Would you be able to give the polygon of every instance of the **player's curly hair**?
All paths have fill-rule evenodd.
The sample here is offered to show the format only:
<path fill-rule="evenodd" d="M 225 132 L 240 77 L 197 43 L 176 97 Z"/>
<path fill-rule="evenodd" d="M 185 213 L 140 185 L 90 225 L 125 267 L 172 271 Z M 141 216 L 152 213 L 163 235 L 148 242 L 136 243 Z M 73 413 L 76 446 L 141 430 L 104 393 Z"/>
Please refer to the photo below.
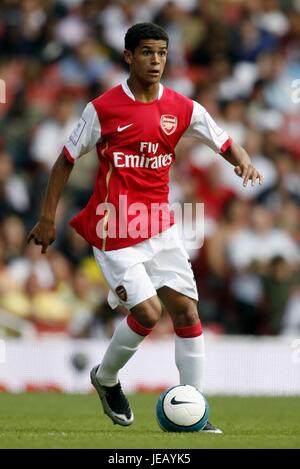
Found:
<path fill-rule="evenodd" d="M 169 39 L 168 35 L 165 30 L 161 27 L 153 23 L 138 23 L 129 28 L 125 35 L 125 49 L 134 52 L 136 48 L 139 44 L 141 40 L 150 39 L 158 40 L 162 40 L 166 41 L 166 44 L 168 48 Z"/>

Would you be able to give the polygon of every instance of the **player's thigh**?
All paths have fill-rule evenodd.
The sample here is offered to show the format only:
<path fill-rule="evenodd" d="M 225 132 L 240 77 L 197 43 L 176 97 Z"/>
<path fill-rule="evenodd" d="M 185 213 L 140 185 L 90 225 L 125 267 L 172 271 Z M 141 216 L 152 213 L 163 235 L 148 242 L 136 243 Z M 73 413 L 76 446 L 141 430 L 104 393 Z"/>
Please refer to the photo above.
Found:
<path fill-rule="evenodd" d="M 171 246 L 164 247 L 150 260 L 144 264 L 147 271 L 156 290 L 167 287 L 193 300 L 198 301 L 198 296 L 196 283 L 194 277 L 194 275 L 188 255 L 181 243 L 180 240 L 175 240 Z"/>
<path fill-rule="evenodd" d="M 163 304 L 169 313 L 176 327 L 192 325 L 199 320 L 197 308 L 198 295 L 196 284 L 188 255 L 180 239 L 174 239 L 168 244 L 162 247 L 159 253 L 148 262 L 144 264 Z"/>
<path fill-rule="evenodd" d="M 120 256 L 118 261 L 117 256 L 110 256 L 110 253 L 105 253 L 99 250 L 94 249 L 95 258 L 103 274 L 110 289 L 109 302 L 112 307 L 116 307 L 120 305 L 124 306 L 127 310 L 130 310 L 136 306 L 155 296 L 156 296 L 156 291 L 143 263 L 138 263 L 128 266 L 129 262 L 128 262 Z M 156 302 L 159 302 L 158 297 Z"/>

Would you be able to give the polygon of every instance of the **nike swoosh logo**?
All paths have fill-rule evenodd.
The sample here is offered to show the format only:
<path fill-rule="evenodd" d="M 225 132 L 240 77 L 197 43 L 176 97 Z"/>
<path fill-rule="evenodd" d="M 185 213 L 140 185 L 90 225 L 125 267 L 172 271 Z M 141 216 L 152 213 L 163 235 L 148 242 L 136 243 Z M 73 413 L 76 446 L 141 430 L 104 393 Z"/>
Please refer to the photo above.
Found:
<path fill-rule="evenodd" d="M 176 396 L 174 396 L 171 400 L 171 402 L 170 400 L 171 404 L 175 405 L 182 404 L 197 404 L 197 402 L 186 401 L 182 401 L 176 400 Z"/>
<path fill-rule="evenodd" d="M 120 132 L 121 132 L 129 127 L 133 125 L 133 123 L 129 124 L 125 126 L 118 126 L 117 131 Z"/>

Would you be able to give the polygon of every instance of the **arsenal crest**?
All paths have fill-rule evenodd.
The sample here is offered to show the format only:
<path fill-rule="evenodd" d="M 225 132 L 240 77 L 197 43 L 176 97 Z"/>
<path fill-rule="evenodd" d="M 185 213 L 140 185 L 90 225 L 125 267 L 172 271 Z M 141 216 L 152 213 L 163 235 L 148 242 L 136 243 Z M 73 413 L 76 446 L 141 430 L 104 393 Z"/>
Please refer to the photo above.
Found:
<path fill-rule="evenodd" d="M 127 301 L 127 293 L 125 287 L 123 285 L 119 285 L 115 290 L 116 293 L 122 301 Z"/>
<path fill-rule="evenodd" d="M 160 124 L 164 132 L 168 135 L 170 135 L 176 131 L 178 121 L 176 116 L 167 114 L 166 115 L 162 115 L 160 120 Z"/>

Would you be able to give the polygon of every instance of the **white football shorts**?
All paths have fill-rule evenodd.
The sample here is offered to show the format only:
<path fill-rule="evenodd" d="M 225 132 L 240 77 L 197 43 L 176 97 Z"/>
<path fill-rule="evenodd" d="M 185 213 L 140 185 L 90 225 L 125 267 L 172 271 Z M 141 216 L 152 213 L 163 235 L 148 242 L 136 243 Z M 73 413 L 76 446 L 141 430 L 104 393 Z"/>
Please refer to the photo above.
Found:
<path fill-rule="evenodd" d="M 193 299 L 198 300 L 197 288 L 188 255 L 178 234 L 177 226 L 173 225 L 172 227 L 153 237 L 132 246 L 115 250 L 103 251 L 93 247 L 95 258 L 110 288 L 108 296 L 108 304 L 114 309 L 120 304 L 130 309 L 151 297 L 157 295 L 156 291 L 163 286 L 167 286 Z"/>

